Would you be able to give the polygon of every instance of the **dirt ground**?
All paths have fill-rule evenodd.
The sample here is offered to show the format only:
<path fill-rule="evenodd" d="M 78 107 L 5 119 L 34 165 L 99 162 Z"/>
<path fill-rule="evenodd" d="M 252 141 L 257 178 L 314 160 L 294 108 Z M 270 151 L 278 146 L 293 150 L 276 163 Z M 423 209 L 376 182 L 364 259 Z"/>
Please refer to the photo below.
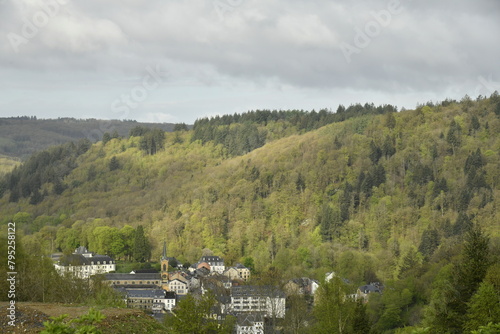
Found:
<path fill-rule="evenodd" d="M 7 307 L 10 305 L 6 302 L 0 302 L 0 333 L 39 333 L 43 328 L 43 322 L 49 320 L 49 317 L 67 314 L 69 319 L 75 318 L 87 313 L 90 308 L 85 306 L 75 306 L 64 304 L 30 303 L 21 302 L 16 304 L 16 326 L 13 327 L 8 324 L 9 320 Z M 144 313 L 140 310 L 111 308 L 100 310 L 106 316 L 105 323 L 111 321 L 117 321 L 124 316 L 131 317 L 129 316 L 145 317 Z"/>

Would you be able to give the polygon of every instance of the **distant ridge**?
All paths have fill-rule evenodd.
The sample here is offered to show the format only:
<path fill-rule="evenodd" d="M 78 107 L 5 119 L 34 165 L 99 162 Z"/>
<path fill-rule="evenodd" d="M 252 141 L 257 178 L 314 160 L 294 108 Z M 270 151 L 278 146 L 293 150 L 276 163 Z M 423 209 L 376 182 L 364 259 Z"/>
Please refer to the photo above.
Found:
<path fill-rule="evenodd" d="M 0 118 L 0 155 L 14 158 L 25 159 L 34 153 L 45 149 L 51 146 L 63 144 L 67 142 L 80 140 L 86 138 L 93 142 L 101 140 L 105 132 L 111 134 L 115 132 L 122 137 L 128 136 L 131 129 L 137 126 L 142 126 L 150 128 L 159 128 L 169 132 L 173 130 L 175 124 L 171 123 L 143 123 L 131 120 L 109 120 L 87 119 L 64 118 L 52 119 L 39 119 L 35 116 L 23 116 L 17 117 Z"/>

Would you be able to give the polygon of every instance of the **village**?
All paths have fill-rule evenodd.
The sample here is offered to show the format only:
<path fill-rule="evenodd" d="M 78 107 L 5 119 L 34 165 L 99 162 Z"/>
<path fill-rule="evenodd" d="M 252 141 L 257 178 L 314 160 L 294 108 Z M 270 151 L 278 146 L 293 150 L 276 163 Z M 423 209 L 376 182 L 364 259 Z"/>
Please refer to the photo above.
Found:
<path fill-rule="evenodd" d="M 81 245 L 70 255 L 53 254 L 52 257 L 56 271 L 61 275 L 73 275 L 81 279 L 90 279 L 96 275 L 102 275 L 103 279 L 121 295 L 127 307 L 144 310 L 161 322 L 166 313 L 174 314 L 177 303 L 189 294 L 201 296 L 210 293 L 215 297 L 216 305 L 211 311 L 211 318 L 222 322 L 229 314 L 236 317 L 235 334 L 264 334 L 269 323 L 284 322 L 288 307 L 287 300 L 290 296 L 298 295 L 305 296 L 313 303 L 320 281 L 305 277 L 290 279 L 283 285 L 276 284 L 250 285 L 251 270 L 240 263 L 230 267 L 225 266 L 224 259 L 218 256 L 202 256 L 199 261 L 185 268 L 173 257 L 167 257 L 167 246 L 165 241 L 160 261 L 160 271 L 153 269 L 139 269 L 126 273 L 116 273 L 116 261 L 109 256 L 96 254 Z M 380 283 L 375 282 L 359 287 L 355 293 L 345 296 L 357 300 L 361 300 L 366 303 L 370 293 L 382 293 L 383 287 Z M 336 276 L 333 271 L 325 275 L 325 283 Z M 348 279 L 341 279 L 348 284 Z"/>

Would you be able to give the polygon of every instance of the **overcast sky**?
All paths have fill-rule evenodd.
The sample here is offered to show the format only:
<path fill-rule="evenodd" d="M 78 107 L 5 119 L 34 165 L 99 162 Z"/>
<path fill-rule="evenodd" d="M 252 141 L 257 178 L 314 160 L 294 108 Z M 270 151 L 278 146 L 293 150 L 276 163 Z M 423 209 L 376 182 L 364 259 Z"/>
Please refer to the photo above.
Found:
<path fill-rule="evenodd" d="M 200 117 L 262 109 L 336 109 L 339 104 L 374 102 L 378 104 L 389 103 L 409 109 L 420 103 L 448 98 L 461 99 L 466 93 L 475 98 L 478 94 L 489 95 L 500 88 L 500 1 L 430 0 L 371 1 L 293 0 L 191 0 L 187 1 L 155 0 L 0 0 L 0 117 L 34 115 L 40 118 L 73 117 L 77 118 L 128 119 L 153 122 L 193 122 Z"/>

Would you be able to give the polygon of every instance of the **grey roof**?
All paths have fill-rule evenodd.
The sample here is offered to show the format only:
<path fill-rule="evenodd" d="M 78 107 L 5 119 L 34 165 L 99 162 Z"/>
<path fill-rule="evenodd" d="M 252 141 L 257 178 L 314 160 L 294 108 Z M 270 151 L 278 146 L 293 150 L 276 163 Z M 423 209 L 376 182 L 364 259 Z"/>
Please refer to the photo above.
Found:
<path fill-rule="evenodd" d="M 70 254 L 64 256 L 60 259 L 59 264 L 65 266 L 74 265 L 72 266 L 91 265 L 93 264 L 96 265 L 98 261 L 101 264 L 105 264 L 102 262 L 106 262 L 106 264 L 110 264 L 114 262 L 114 261 L 111 257 L 103 255 L 97 255 L 90 257 L 86 257 L 80 254 Z"/>
<path fill-rule="evenodd" d="M 158 285 L 154 284 L 123 284 L 117 285 L 119 284 L 115 284 L 112 286 L 116 289 L 144 289 L 142 290 L 148 289 L 152 290 L 153 289 L 158 289 Z"/>
<path fill-rule="evenodd" d="M 135 280 L 133 281 L 142 280 L 161 280 L 161 275 L 158 273 L 138 273 L 134 274 L 120 273 L 107 273 L 109 274 L 105 274 L 106 281 L 107 280 Z"/>
<path fill-rule="evenodd" d="M 138 269 L 133 271 L 137 274 L 142 273 L 140 274 L 147 273 L 158 273 L 158 271 L 154 269 Z"/>
<path fill-rule="evenodd" d="M 381 290 L 380 287 L 370 284 L 368 285 L 364 285 L 360 287 L 359 288 L 360 291 L 366 294 L 366 293 L 379 292 L 380 294 Z"/>
<path fill-rule="evenodd" d="M 248 268 L 240 263 L 237 263 L 235 267 L 235 268 L 240 269 L 248 269 Z"/>
<path fill-rule="evenodd" d="M 165 290 L 159 289 L 150 290 L 148 289 L 125 289 L 126 295 L 127 293 L 128 298 L 165 298 Z"/>
<path fill-rule="evenodd" d="M 244 285 L 242 286 L 236 286 L 232 287 L 231 292 L 231 297 L 248 297 L 252 296 L 263 297 L 261 296 L 268 297 L 280 297 L 284 298 L 285 296 L 284 292 L 274 287 L 270 286 L 254 286 Z"/>
<path fill-rule="evenodd" d="M 203 256 L 202 258 L 201 256 L 200 262 L 208 262 L 206 263 L 215 262 L 223 262 L 223 259 L 218 256 Z"/>

